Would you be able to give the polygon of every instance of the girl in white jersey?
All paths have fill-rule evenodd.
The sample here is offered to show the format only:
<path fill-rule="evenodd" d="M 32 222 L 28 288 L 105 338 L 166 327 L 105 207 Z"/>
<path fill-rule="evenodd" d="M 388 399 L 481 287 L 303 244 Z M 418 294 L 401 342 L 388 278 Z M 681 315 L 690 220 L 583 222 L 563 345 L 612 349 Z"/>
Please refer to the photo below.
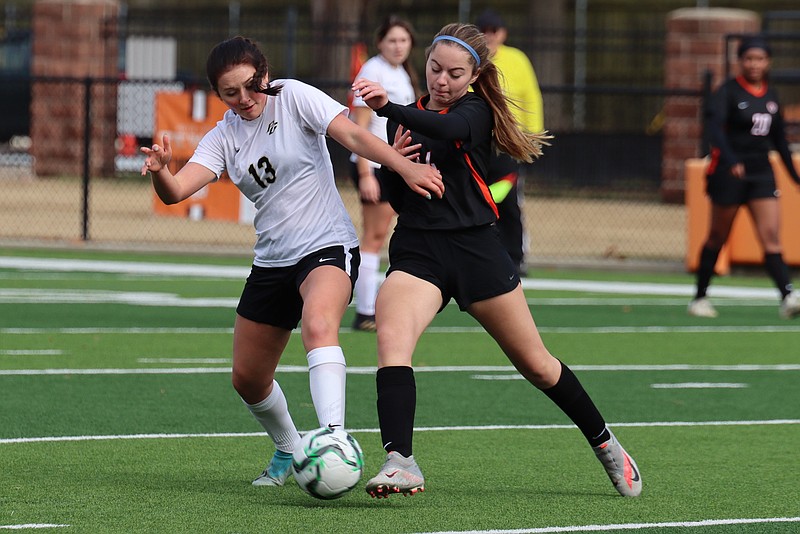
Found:
<path fill-rule="evenodd" d="M 382 195 L 376 172 L 379 165 L 355 154 L 351 156 L 353 180 L 358 189 L 361 203 L 363 231 L 360 240 L 361 263 L 355 288 L 355 302 L 356 314 L 352 328 L 365 331 L 375 331 L 375 302 L 379 282 L 380 252 L 386 240 L 394 211 Z M 386 88 L 391 101 L 400 104 L 409 104 L 416 100 L 418 89 L 417 76 L 410 63 L 409 59 L 414 43 L 414 32 L 410 23 L 392 14 L 375 31 L 375 41 L 379 53 L 365 62 L 356 77 L 376 81 Z M 353 115 L 356 123 L 367 128 L 379 138 L 387 139 L 386 124 L 387 118 L 377 116 L 358 95 L 353 98 Z"/>
<path fill-rule="evenodd" d="M 209 54 L 206 73 L 214 91 L 230 109 L 216 126 L 204 136 L 189 162 L 173 175 L 167 167 L 173 153 L 166 134 L 160 144 L 141 148 L 146 157 L 141 173 L 150 172 L 155 192 L 167 205 L 182 201 L 227 171 L 234 184 L 256 205 L 255 227 L 257 236 L 253 266 L 239 302 L 234 326 L 232 384 L 248 408 L 272 439 L 277 449 L 270 463 L 253 485 L 282 486 L 290 473 L 291 454 L 300 437 L 288 411 L 286 398 L 273 375 L 292 331 L 302 319 L 302 339 L 308 358 L 311 395 L 320 426 L 345 426 L 345 359 L 337 337 L 342 318 L 349 302 L 359 262 L 358 239 L 336 188 L 325 136 L 332 137 L 349 150 L 397 170 L 409 186 L 420 195 L 442 197 L 443 187 L 440 174 L 432 166 L 414 163 L 347 118 L 347 109 L 319 90 L 295 80 L 269 81 L 266 58 L 254 42 L 240 36 L 219 43 Z"/>

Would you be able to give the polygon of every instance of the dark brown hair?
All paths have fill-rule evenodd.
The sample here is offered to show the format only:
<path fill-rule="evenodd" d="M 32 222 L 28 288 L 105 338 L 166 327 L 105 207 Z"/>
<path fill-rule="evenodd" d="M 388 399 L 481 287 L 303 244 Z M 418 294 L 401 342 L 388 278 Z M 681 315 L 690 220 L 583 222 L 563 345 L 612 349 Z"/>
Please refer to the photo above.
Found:
<path fill-rule="evenodd" d="M 250 39 L 241 36 L 237 36 L 221 42 L 212 49 L 208 56 L 206 66 L 207 77 L 212 89 L 219 97 L 218 84 L 219 78 L 232 68 L 238 65 L 252 65 L 255 69 L 255 73 L 248 87 L 263 93 L 274 96 L 280 92 L 281 86 L 273 86 L 269 84 L 265 87 L 261 87 L 262 81 L 268 72 L 268 65 L 266 57 L 261 51 L 256 43 Z"/>

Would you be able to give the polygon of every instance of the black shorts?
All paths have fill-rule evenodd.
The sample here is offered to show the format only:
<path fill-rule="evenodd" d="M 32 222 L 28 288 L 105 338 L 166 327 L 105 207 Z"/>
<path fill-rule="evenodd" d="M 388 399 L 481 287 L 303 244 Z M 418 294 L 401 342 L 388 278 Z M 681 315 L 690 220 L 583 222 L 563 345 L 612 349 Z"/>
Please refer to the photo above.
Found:
<path fill-rule="evenodd" d="M 398 226 L 392 235 L 389 246 L 389 267 L 387 275 L 394 271 L 401 271 L 434 284 L 442 292 L 442 310 L 452 297 L 463 311 L 471 304 L 510 292 L 520 283 L 518 268 L 513 262 L 501 242 L 495 224 L 454 231 L 437 231 L 412 229 Z"/>
<path fill-rule="evenodd" d="M 714 204 L 724 206 L 741 205 L 746 204 L 751 200 L 767 198 L 775 198 L 779 196 L 777 189 L 773 172 L 769 168 L 756 174 L 747 174 L 745 179 L 739 179 L 730 174 L 729 169 L 721 169 L 716 172 L 707 176 L 707 184 L 706 191 Z"/>
<path fill-rule="evenodd" d="M 372 204 L 371 202 L 367 202 L 360 198 L 359 182 L 360 178 L 356 163 L 350 162 L 351 175 L 351 179 L 356 189 L 357 193 L 359 193 L 359 201 L 363 204 Z M 389 202 L 385 195 L 383 185 L 379 177 L 379 169 L 374 169 L 375 176 L 379 179 L 379 183 L 381 186 L 381 192 L 379 200 L 381 202 Z"/>
<path fill-rule="evenodd" d="M 335 246 L 325 248 L 308 255 L 295 265 L 287 267 L 266 268 L 253 265 L 250 274 L 247 279 L 236 311 L 242 317 L 257 322 L 291 330 L 297 327 L 301 318 L 303 302 L 299 292 L 299 287 L 312 270 L 323 265 L 334 265 L 345 271 L 350 277 L 352 299 L 352 289 L 357 277 L 360 260 L 360 253 L 358 248 L 347 250 L 342 246 Z"/>

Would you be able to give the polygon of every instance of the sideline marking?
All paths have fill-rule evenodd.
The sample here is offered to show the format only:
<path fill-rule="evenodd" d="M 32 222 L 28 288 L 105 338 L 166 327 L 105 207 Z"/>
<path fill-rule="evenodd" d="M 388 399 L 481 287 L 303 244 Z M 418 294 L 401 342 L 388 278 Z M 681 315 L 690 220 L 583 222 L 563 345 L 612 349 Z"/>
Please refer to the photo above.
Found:
<path fill-rule="evenodd" d="M 141 374 L 145 375 L 182 374 L 209 374 L 230 372 L 230 359 L 219 359 L 226 367 L 132 368 L 88 368 L 12 369 L 0 370 L 0 376 L 81 375 L 132 375 Z M 666 364 L 664 365 L 570 365 L 571 369 L 578 371 L 614 372 L 619 371 L 696 371 L 700 370 L 719 371 L 800 371 L 800 364 L 785 364 L 763 365 L 748 364 L 732 365 L 708 365 Z M 415 368 L 415 373 L 438 372 L 495 372 L 514 373 L 509 375 L 473 375 L 473 379 L 494 380 L 523 380 L 513 366 L 431 366 Z M 377 373 L 377 367 L 366 366 L 364 367 L 347 367 L 346 373 L 354 375 L 371 375 Z M 278 365 L 277 372 L 285 373 L 306 373 L 309 369 L 304 365 Z M 188 362 L 194 362 L 196 359 L 184 359 Z M 180 363 L 181 359 L 174 359 L 176 363 Z"/>
<path fill-rule="evenodd" d="M 103 435 L 64 436 L 51 436 L 20 438 L 0 438 L 0 445 L 30 443 L 119 440 L 209 438 L 269 437 L 266 432 L 231 432 L 227 433 L 181 433 L 159 434 Z M 800 424 L 800 419 L 781 419 L 777 420 L 723 421 L 688 422 L 684 421 L 668 422 L 648 422 L 608 423 L 609 427 L 615 428 L 630 427 L 648 428 L 655 427 L 690 427 L 713 426 L 762 426 L 793 425 Z M 551 425 L 493 425 L 425 427 L 415 428 L 415 432 L 465 431 L 528 430 L 551 430 L 576 429 L 573 424 L 553 424 Z M 369 429 L 347 429 L 352 433 L 368 433 L 375 434 L 380 433 L 380 429 L 376 428 Z M 308 431 L 300 431 L 301 435 Z"/>
<path fill-rule="evenodd" d="M 687 528 L 713 526 L 747 524 L 782 523 L 793 523 L 800 522 L 800 517 L 773 517 L 771 518 L 748 518 L 687 521 L 678 521 L 654 523 L 635 523 L 596 525 L 580 525 L 560 527 L 550 527 L 504 530 L 437 531 L 417 534 L 542 534 L 568 532 L 591 532 L 617 530 L 636 530 L 648 528 Z"/>

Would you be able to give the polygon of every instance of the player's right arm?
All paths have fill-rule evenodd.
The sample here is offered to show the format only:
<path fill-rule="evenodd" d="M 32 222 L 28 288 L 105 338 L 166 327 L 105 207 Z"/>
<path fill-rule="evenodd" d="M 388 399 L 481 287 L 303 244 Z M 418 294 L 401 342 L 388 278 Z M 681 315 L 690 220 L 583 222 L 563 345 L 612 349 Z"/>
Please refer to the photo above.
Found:
<path fill-rule="evenodd" d="M 150 147 L 141 147 L 141 151 L 147 156 L 141 170 L 143 176 L 150 172 L 153 185 L 155 192 L 165 204 L 174 204 L 186 199 L 216 178 L 214 172 L 207 168 L 196 163 L 188 163 L 174 175 L 169 171 L 168 164 L 172 156 L 172 151 L 169 137 L 165 134 L 162 138 L 162 145 L 155 144 Z"/>
<path fill-rule="evenodd" d="M 427 164 L 415 163 L 404 157 L 403 153 L 390 146 L 383 140 L 357 125 L 343 114 L 339 114 L 330 123 L 327 130 L 328 135 L 346 148 L 366 158 L 391 168 L 400 175 L 413 191 L 430 199 L 432 195 L 441 198 L 444 192 L 444 185 L 440 172 L 434 167 Z"/>

